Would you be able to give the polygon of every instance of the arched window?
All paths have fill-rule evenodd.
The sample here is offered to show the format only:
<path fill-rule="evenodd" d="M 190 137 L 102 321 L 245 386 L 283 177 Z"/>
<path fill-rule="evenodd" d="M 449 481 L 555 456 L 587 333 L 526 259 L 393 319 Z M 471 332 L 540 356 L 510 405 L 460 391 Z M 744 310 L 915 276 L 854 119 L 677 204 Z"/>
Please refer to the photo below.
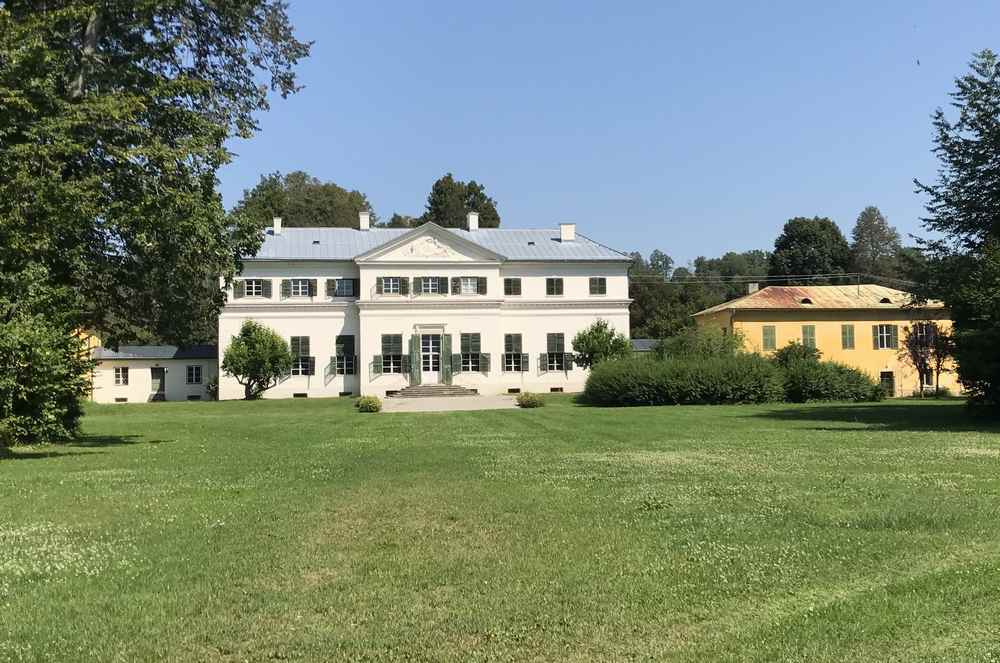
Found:
<path fill-rule="evenodd" d="M 806 297 L 807 298 L 801 298 L 800 303 L 805 305 L 809 305 L 813 304 L 812 300 L 810 298 Z"/>
<path fill-rule="evenodd" d="M 892 303 L 890 299 L 887 297 L 883 297 L 880 301 L 880 303 L 885 304 L 890 304 Z"/>

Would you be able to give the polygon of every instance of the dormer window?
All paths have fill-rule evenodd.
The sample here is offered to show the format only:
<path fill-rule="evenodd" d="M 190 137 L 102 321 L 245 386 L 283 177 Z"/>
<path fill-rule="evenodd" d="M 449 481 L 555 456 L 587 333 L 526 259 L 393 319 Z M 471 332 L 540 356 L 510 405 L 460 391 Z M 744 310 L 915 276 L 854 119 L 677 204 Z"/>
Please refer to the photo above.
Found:
<path fill-rule="evenodd" d="M 801 304 L 806 305 L 812 305 L 813 303 L 811 299 L 807 297 L 806 298 L 802 298 L 800 301 Z"/>
<path fill-rule="evenodd" d="M 881 304 L 890 304 L 892 303 L 890 299 L 887 297 L 883 297 L 880 301 Z"/>

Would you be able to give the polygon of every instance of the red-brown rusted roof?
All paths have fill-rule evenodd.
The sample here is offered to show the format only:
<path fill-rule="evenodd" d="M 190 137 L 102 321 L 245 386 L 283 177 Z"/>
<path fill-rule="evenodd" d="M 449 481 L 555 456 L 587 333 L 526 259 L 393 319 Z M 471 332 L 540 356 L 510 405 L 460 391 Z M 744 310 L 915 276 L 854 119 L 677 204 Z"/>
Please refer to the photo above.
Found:
<path fill-rule="evenodd" d="M 912 304 L 912 297 L 909 293 L 880 285 L 828 285 L 826 286 L 770 286 L 745 296 L 731 300 L 699 312 L 693 315 L 698 316 L 732 309 L 747 310 L 859 309 L 898 309 Z M 932 300 L 922 304 L 922 308 L 943 308 L 943 302 Z"/>

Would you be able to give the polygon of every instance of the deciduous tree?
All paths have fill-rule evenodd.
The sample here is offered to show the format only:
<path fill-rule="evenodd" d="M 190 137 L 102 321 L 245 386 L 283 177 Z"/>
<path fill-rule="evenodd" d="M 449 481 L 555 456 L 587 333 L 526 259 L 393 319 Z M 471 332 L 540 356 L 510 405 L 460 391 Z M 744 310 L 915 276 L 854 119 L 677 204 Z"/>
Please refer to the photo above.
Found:
<path fill-rule="evenodd" d="M 439 226 L 461 228 L 466 226 L 468 212 L 478 212 L 480 228 L 494 228 L 500 226 L 500 217 L 496 208 L 496 202 L 486 194 L 485 187 L 473 180 L 466 182 L 456 180 L 450 172 L 434 183 L 428 197 L 424 214 L 417 221 L 417 225 L 428 222 L 434 222 Z"/>
<path fill-rule="evenodd" d="M 629 357 L 632 352 L 631 343 L 627 337 L 611 328 L 607 321 L 599 319 L 583 330 L 577 333 L 572 342 L 576 364 L 584 368 L 589 368 L 605 360 L 622 359 Z"/>
<path fill-rule="evenodd" d="M 776 239 L 773 252 L 770 257 L 768 274 L 774 276 L 833 274 L 846 273 L 850 266 L 850 247 L 837 225 L 831 219 L 816 217 L 811 218 L 795 217 L 786 223 L 780 236 Z"/>
<path fill-rule="evenodd" d="M 332 182 L 324 182 L 302 171 L 295 171 L 284 175 L 278 172 L 261 177 L 260 181 L 254 188 L 244 191 L 243 197 L 232 210 L 260 226 L 268 225 L 274 217 L 281 217 L 286 227 L 337 227 L 358 228 L 359 212 L 366 211 L 372 213 L 371 223 L 379 222 L 365 194 L 355 190 L 347 190 Z"/>
<path fill-rule="evenodd" d="M 260 398 L 265 391 L 277 385 L 280 380 L 289 375 L 293 359 L 287 342 L 275 331 L 252 320 L 247 320 L 243 325 L 238 335 L 234 337 L 226 350 L 221 367 L 225 373 L 235 378 L 239 384 L 244 386 L 244 400 L 255 400 Z"/>

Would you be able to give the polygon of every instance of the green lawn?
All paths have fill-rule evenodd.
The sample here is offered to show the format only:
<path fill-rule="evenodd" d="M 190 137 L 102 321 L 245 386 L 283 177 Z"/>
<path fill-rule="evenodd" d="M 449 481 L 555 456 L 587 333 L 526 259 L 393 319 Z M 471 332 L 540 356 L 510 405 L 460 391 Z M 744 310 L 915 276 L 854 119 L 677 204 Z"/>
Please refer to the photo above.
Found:
<path fill-rule="evenodd" d="M 541 410 L 407 415 L 359 415 L 347 400 L 157 404 L 91 407 L 80 444 L 17 450 L 0 459 L 0 660 L 74 661 L 457 660 L 998 661 L 1000 648 L 1000 427 L 972 419 L 959 403 L 592 409 L 558 396 Z"/>

